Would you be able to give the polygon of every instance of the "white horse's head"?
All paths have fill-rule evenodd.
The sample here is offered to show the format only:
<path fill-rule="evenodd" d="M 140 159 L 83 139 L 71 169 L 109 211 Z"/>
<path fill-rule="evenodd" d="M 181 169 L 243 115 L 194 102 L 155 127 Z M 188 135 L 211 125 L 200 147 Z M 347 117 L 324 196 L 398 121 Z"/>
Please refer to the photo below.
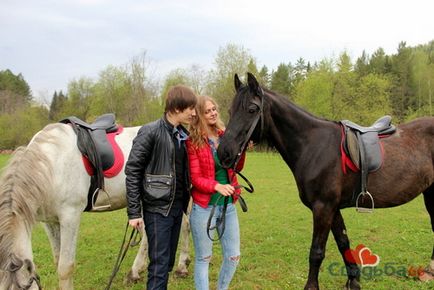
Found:
<path fill-rule="evenodd" d="M 41 289 L 39 283 L 39 278 L 37 274 L 33 260 L 31 245 L 31 229 L 25 220 L 18 216 L 11 211 L 10 214 L 1 216 L 3 218 L 0 222 L 0 289 L 16 290 L 21 289 Z M 8 206 L 8 200 L 0 198 L 3 203 L 1 203 L 0 208 L 2 213 L 8 211 L 3 208 Z"/>
<path fill-rule="evenodd" d="M 49 189 L 49 174 L 46 174 L 48 166 L 48 161 L 36 150 L 23 147 L 17 149 L 10 160 L 8 165 L 4 169 L 0 178 L 0 289 L 16 290 L 21 289 L 41 289 L 33 260 L 31 241 L 31 234 L 33 226 L 36 222 L 36 212 L 41 209 L 41 203 L 46 200 L 46 196 L 45 192 Z"/>
<path fill-rule="evenodd" d="M 39 277 L 36 272 L 35 267 L 32 261 L 28 259 L 22 259 L 14 254 L 9 254 L 9 257 L 5 260 L 2 261 L 2 267 L 0 271 L 0 289 L 17 290 L 37 290 L 42 289 L 40 285 Z"/>

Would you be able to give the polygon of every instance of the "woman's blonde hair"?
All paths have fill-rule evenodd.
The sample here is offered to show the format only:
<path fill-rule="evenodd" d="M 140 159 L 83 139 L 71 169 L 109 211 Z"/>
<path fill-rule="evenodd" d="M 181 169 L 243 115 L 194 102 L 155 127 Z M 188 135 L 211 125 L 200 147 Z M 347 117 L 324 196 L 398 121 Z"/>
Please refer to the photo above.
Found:
<path fill-rule="evenodd" d="M 207 138 L 208 128 L 208 124 L 207 124 L 204 116 L 205 114 L 205 106 L 207 101 L 209 101 L 215 105 L 217 109 L 217 112 L 219 112 L 218 108 L 218 104 L 216 102 L 212 97 L 208 96 L 198 96 L 197 102 L 195 108 L 196 112 L 196 116 L 190 124 L 189 130 L 190 134 L 189 136 L 194 146 L 200 147 L 204 144 Z M 216 125 L 214 126 L 216 130 L 224 130 L 224 124 L 221 120 L 218 113 Z"/>

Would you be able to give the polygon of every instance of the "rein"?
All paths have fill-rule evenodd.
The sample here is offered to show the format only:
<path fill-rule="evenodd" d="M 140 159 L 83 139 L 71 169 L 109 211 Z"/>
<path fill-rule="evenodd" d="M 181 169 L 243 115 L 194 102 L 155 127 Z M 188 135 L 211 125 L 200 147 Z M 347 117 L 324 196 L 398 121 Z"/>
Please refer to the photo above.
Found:
<path fill-rule="evenodd" d="M 229 196 L 220 195 L 213 206 L 210 213 L 207 223 L 207 232 L 208 238 L 212 241 L 216 241 L 220 240 L 224 233 L 225 229 L 225 219 L 227 207 L 229 200 Z M 261 103 L 259 107 L 259 111 L 248 131 L 247 136 L 243 143 L 232 167 L 232 169 L 235 173 L 228 184 L 232 184 L 233 179 L 237 173 L 246 183 L 247 183 L 248 187 L 241 185 L 235 186 L 235 189 L 243 188 L 250 193 L 254 193 L 254 188 L 251 182 L 242 174 L 236 169 L 238 164 L 245 149 L 260 119 L 261 120 L 260 139 L 261 139 L 264 126 L 263 110 L 264 98 L 264 93 L 262 88 L 260 88 L 261 92 Z M 217 205 L 221 198 L 224 198 L 224 202 L 223 209 L 221 216 L 216 220 L 216 224 L 213 226 L 211 225 L 212 219 L 214 216 Z M 247 212 L 248 208 L 246 203 L 241 194 L 236 194 L 243 212 Z M 212 238 L 210 232 L 211 231 L 220 227 L 220 230 L 216 239 Z"/>
<path fill-rule="evenodd" d="M 109 277 L 109 281 L 107 287 L 106 285 L 105 290 L 109 290 L 116 275 L 119 270 L 122 263 L 130 246 L 134 246 L 138 244 L 136 240 L 139 233 L 139 231 L 137 231 L 134 227 L 130 235 L 128 242 L 126 242 L 126 238 L 129 226 L 128 222 L 127 222 L 123 238 L 116 262 L 115 263 L 111 276 Z"/>
<path fill-rule="evenodd" d="M 219 195 L 216 201 L 211 210 L 207 223 L 207 234 L 208 238 L 212 241 L 216 241 L 220 240 L 224 233 L 225 229 L 225 220 L 227 207 L 229 200 L 229 196 Z M 246 182 L 248 186 L 240 185 L 235 186 L 235 189 L 243 188 L 250 193 L 254 193 L 254 188 L 250 181 L 243 175 L 237 171 L 233 171 L 237 174 Z M 221 216 L 216 220 L 216 224 L 213 226 L 211 225 L 215 212 L 217 205 L 221 198 L 224 198 L 224 202 L 223 209 Z M 239 202 L 243 212 L 247 212 L 248 208 L 246 203 L 243 197 L 239 194 L 233 194 L 237 195 Z M 218 228 L 220 228 L 217 238 L 213 238 L 209 232 Z"/>

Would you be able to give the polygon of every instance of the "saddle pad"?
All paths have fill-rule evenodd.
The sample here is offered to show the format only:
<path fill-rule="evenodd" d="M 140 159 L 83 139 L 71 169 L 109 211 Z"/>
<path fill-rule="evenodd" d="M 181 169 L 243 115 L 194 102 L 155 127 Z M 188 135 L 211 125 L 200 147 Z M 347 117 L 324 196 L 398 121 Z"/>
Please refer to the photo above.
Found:
<path fill-rule="evenodd" d="M 115 176 L 122 170 L 124 163 L 124 156 L 122 151 L 118 145 L 115 140 L 115 136 L 121 134 L 123 130 L 123 126 L 118 126 L 118 130 L 116 132 L 112 132 L 107 134 L 107 139 L 111 145 L 114 155 L 114 161 L 111 167 L 104 170 L 103 173 L 105 177 L 110 178 Z M 92 176 L 94 175 L 93 167 L 89 161 L 85 156 L 81 156 L 86 170 L 89 175 Z"/>

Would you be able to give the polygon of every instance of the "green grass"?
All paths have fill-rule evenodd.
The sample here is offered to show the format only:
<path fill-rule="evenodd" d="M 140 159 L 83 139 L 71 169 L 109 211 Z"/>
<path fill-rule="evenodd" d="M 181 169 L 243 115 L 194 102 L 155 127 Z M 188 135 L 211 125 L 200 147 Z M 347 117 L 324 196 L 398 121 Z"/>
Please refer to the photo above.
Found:
<path fill-rule="evenodd" d="M 6 164 L 10 156 L 11 155 L 5 154 L 0 154 L 0 168 L 3 168 Z"/>
<path fill-rule="evenodd" d="M 244 174 L 250 179 L 255 187 L 255 193 L 244 195 L 250 210 L 244 214 L 239 208 L 239 214 L 241 229 L 241 261 L 231 285 L 231 289 L 302 289 L 307 279 L 309 249 L 311 244 L 312 218 L 310 210 L 303 206 L 299 199 L 297 188 L 290 171 L 279 155 L 270 153 L 248 153 Z M 408 204 L 392 209 L 375 210 L 373 214 L 359 214 L 353 209 L 344 209 L 343 213 L 352 247 L 363 243 L 382 259 L 373 276 L 365 270 L 360 283 L 363 289 L 434 289 L 434 282 L 422 283 L 410 277 L 402 276 L 408 267 L 426 266 L 431 258 L 433 240 L 429 219 L 421 196 Z M 124 209 L 116 212 L 99 214 L 85 213 L 82 216 L 74 278 L 76 289 L 103 289 L 112 270 L 122 238 L 124 227 L 127 220 Z M 57 279 L 47 238 L 41 226 L 36 227 L 33 237 L 34 258 L 45 289 L 57 289 Z M 327 246 L 326 257 L 320 270 L 320 285 L 322 289 L 342 289 L 346 280 L 345 275 L 336 272 L 343 264 L 331 234 Z M 131 250 L 128 254 L 116 278 L 112 289 L 144 289 L 144 282 L 131 286 L 124 286 L 123 280 L 134 257 L 135 251 Z M 211 286 L 214 290 L 221 262 L 220 248 L 216 243 L 210 273 Z M 169 289 L 194 289 L 193 276 L 184 279 L 170 278 Z"/>

